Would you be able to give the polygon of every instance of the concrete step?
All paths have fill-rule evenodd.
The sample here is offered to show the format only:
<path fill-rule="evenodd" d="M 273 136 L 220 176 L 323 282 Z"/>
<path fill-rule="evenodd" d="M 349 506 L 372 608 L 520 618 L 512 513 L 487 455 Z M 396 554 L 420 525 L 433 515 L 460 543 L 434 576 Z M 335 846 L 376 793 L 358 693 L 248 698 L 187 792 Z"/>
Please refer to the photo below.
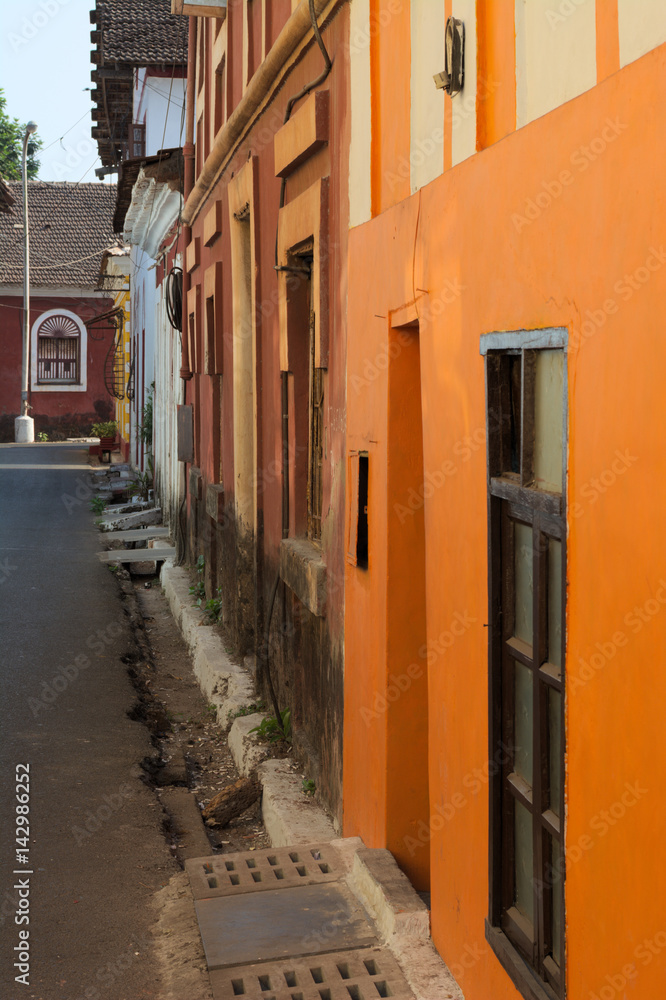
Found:
<path fill-rule="evenodd" d="M 109 541 L 114 540 L 119 540 L 124 542 L 139 541 L 145 541 L 155 538 L 168 536 L 169 532 L 168 528 L 164 526 L 156 526 L 152 527 L 120 530 L 116 530 L 105 533 L 109 535 Z"/>
<path fill-rule="evenodd" d="M 152 561 L 162 561 L 176 556 L 176 548 L 169 546 L 146 549 L 123 549 L 98 552 L 97 555 L 101 562 L 106 563 L 132 563 Z"/>

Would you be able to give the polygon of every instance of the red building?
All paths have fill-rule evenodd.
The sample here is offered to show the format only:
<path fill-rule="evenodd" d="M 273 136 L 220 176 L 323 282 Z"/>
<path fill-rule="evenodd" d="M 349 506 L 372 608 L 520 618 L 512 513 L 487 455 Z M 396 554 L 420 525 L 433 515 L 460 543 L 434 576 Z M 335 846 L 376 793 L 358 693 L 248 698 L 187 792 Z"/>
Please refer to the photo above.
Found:
<path fill-rule="evenodd" d="M 274 0 L 267 3 L 207 4 L 205 11 L 219 14 L 191 19 L 185 135 L 185 240 L 182 374 L 186 385 L 183 418 L 192 417 L 186 450 L 188 558 L 205 558 L 207 594 L 221 596 L 224 626 L 237 655 L 257 655 L 259 689 L 268 704 L 272 680 L 280 710 L 291 712 L 294 751 L 336 822 L 341 820 L 344 566 L 344 496 L 346 297 L 344 274 L 348 224 L 349 77 L 345 53 L 349 35 L 349 6 L 341 3 L 323 15 L 326 4 L 318 0 L 313 8 Z"/>
<path fill-rule="evenodd" d="M 35 420 L 35 434 L 46 432 L 52 439 L 89 433 L 93 422 L 114 419 L 113 400 L 105 384 L 105 362 L 114 339 L 115 327 L 107 321 L 95 322 L 96 318 L 113 308 L 113 300 L 105 293 L 96 290 L 102 252 L 114 241 L 112 222 L 117 186 L 98 183 L 76 184 L 29 181 L 28 210 L 30 240 L 30 358 L 29 413 Z M 0 189 L 0 412 L 0 441 L 14 441 L 14 419 L 20 413 L 21 395 L 24 260 L 22 194 L 22 183 L 9 181 Z"/>

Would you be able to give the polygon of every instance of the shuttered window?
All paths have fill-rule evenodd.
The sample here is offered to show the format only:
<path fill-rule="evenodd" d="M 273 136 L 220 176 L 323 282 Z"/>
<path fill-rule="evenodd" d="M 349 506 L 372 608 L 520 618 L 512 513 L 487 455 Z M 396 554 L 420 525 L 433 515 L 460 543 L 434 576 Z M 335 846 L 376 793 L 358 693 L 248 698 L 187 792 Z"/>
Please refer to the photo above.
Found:
<path fill-rule="evenodd" d="M 80 334 L 78 326 L 69 316 L 50 316 L 40 325 L 37 335 L 37 380 L 39 384 L 59 383 L 70 384 L 80 384 Z"/>

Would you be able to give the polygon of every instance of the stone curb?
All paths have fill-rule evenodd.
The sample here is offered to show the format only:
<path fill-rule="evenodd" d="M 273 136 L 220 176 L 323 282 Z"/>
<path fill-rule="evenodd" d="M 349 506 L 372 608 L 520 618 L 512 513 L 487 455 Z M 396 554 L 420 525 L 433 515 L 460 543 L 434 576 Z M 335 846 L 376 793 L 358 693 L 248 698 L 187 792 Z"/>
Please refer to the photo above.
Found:
<path fill-rule="evenodd" d="M 160 575 L 160 580 L 173 616 L 186 642 L 192 656 L 194 673 L 205 696 L 217 708 L 218 720 L 225 729 L 229 714 L 252 703 L 254 696 L 252 680 L 246 671 L 229 657 L 219 636 L 210 629 L 201 625 L 201 614 L 198 609 L 192 606 L 192 598 L 189 592 L 190 580 L 187 570 L 165 564 Z"/>
<path fill-rule="evenodd" d="M 300 774 L 294 772 L 289 760 L 268 760 L 259 765 L 258 774 L 263 786 L 262 809 L 264 825 L 274 847 L 280 847 L 301 844 L 330 842 L 338 836 L 331 821 L 322 808 L 303 792 Z"/>
<path fill-rule="evenodd" d="M 430 939 L 430 912 L 397 864 L 391 852 L 386 849 L 371 849 L 361 845 L 355 852 L 347 883 L 376 926 L 383 942 L 397 959 L 417 1000 L 464 1000 L 463 993 Z"/>

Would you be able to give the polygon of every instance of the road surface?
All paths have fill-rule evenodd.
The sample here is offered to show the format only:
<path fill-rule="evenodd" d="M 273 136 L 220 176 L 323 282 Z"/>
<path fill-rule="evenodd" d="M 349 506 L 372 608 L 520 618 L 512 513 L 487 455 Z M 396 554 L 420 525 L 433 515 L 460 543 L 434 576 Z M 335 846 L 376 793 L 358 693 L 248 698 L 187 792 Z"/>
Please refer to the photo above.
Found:
<path fill-rule="evenodd" d="M 134 1000 L 159 997 L 159 978 L 148 937 L 154 915 L 149 907 L 154 894 L 175 872 L 161 829 L 161 813 L 152 792 L 140 780 L 139 762 L 152 751 L 146 728 L 126 716 L 135 698 L 121 657 L 132 648 L 112 573 L 94 557 L 101 545 L 88 504 L 86 450 L 76 445 L 0 445 L 0 877 L 0 997 L 44 1000 Z"/>

